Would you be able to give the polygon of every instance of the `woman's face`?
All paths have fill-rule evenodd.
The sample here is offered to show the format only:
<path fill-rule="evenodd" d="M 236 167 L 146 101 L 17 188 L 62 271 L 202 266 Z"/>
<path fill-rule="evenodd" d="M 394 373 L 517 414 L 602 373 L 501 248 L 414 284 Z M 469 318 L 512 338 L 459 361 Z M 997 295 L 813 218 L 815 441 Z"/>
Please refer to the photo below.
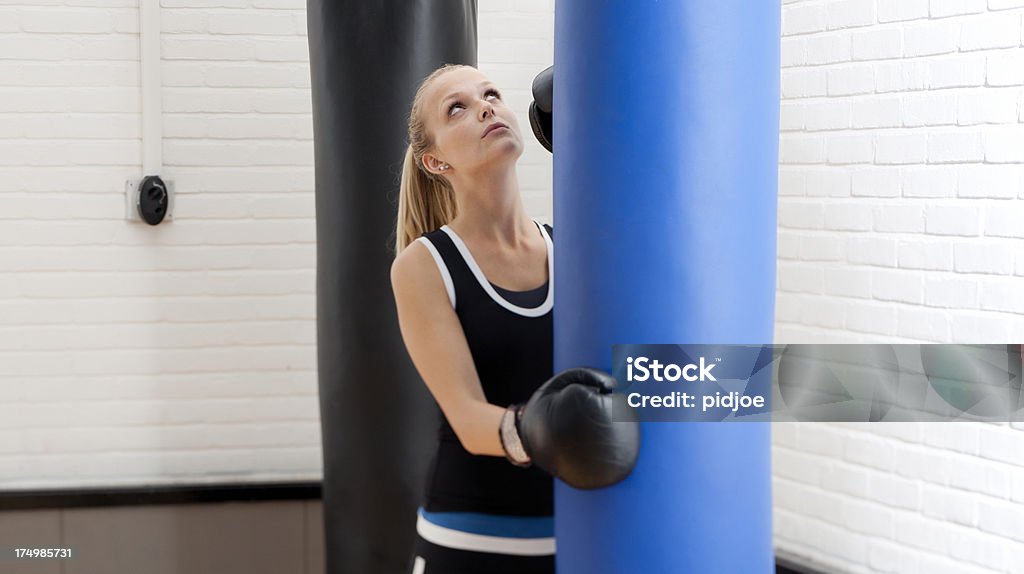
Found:
<path fill-rule="evenodd" d="M 433 173 L 446 176 L 451 179 L 463 174 L 485 171 L 503 164 L 514 163 L 522 154 L 524 145 L 515 113 L 504 102 L 496 86 L 484 75 L 474 68 L 459 68 L 438 76 L 425 91 L 422 111 L 426 128 L 433 137 L 434 147 L 423 155 L 424 166 Z M 448 169 L 440 169 L 443 164 L 448 164 Z"/>

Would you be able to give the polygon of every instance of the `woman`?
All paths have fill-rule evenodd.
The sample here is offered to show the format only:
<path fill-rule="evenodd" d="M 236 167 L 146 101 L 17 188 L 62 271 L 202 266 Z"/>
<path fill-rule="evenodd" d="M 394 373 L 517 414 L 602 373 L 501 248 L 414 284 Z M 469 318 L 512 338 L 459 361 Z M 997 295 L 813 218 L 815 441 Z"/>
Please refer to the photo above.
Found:
<path fill-rule="evenodd" d="M 396 255 L 391 274 L 402 335 L 411 358 L 442 412 L 438 450 L 430 467 L 424 504 L 419 510 L 413 574 L 492 573 L 554 573 L 553 493 L 552 474 L 584 489 L 621 481 L 636 460 L 637 430 L 611 423 L 606 399 L 615 381 L 602 372 L 575 368 L 552 378 L 553 230 L 524 213 L 515 166 L 525 147 L 517 119 L 493 83 L 472 66 L 443 66 L 427 77 L 416 92 L 409 118 L 409 146 L 403 168 L 396 234 Z M 558 436 L 551 423 L 554 418 L 578 432 L 572 437 Z"/>

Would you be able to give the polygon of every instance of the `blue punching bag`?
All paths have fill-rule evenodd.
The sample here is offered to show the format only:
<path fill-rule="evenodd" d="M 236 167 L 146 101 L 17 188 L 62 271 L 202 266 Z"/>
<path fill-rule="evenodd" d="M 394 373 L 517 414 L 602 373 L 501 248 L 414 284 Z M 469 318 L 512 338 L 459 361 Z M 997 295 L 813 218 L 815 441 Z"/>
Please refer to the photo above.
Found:
<path fill-rule="evenodd" d="M 589 365 L 610 371 L 612 344 L 771 344 L 774 318 L 779 86 L 780 2 L 773 0 L 558 0 L 555 10 L 554 219 L 560 242 L 556 259 L 555 369 Z M 642 446 L 636 470 L 621 484 L 596 491 L 578 491 L 560 482 L 555 485 L 558 574 L 773 573 L 770 423 L 642 423 Z"/>

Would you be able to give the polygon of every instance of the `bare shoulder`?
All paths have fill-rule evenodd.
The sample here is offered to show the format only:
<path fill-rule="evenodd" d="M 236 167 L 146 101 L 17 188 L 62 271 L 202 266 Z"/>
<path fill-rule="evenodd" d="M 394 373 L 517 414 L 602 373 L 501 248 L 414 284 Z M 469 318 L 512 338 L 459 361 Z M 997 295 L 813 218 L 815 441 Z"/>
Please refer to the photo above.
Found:
<path fill-rule="evenodd" d="M 393 279 L 397 277 L 404 278 L 419 271 L 424 270 L 431 257 L 426 247 L 419 241 L 413 241 L 394 258 L 391 267 L 391 275 Z"/>
<path fill-rule="evenodd" d="M 392 263 L 390 271 L 392 286 L 396 296 L 413 291 L 421 293 L 424 298 L 433 299 L 440 297 L 447 303 L 447 296 L 439 269 L 430 252 L 420 241 L 414 241 L 398 254 Z"/>

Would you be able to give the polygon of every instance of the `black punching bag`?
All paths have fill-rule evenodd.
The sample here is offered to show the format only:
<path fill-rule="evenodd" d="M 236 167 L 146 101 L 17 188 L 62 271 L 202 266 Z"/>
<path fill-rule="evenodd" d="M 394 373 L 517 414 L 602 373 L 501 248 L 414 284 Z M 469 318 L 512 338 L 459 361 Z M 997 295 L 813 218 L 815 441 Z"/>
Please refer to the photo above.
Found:
<path fill-rule="evenodd" d="M 326 565 L 327 574 L 403 574 L 408 571 L 415 534 L 416 507 L 420 502 L 429 456 L 436 443 L 436 413 L 427 390 L 411 363 L 400 334 L 390 281 L 390 269 L 401 167 L 407 143 L 407 118 L 417 85 L 431 72 L 445 63 L 476 64 L 476 0 L 307 0 L 307 10 L 315 152 L 315 198 L 317 245 L 317 323 L 319 386 L 324 470 L 323 495 Z"/>

